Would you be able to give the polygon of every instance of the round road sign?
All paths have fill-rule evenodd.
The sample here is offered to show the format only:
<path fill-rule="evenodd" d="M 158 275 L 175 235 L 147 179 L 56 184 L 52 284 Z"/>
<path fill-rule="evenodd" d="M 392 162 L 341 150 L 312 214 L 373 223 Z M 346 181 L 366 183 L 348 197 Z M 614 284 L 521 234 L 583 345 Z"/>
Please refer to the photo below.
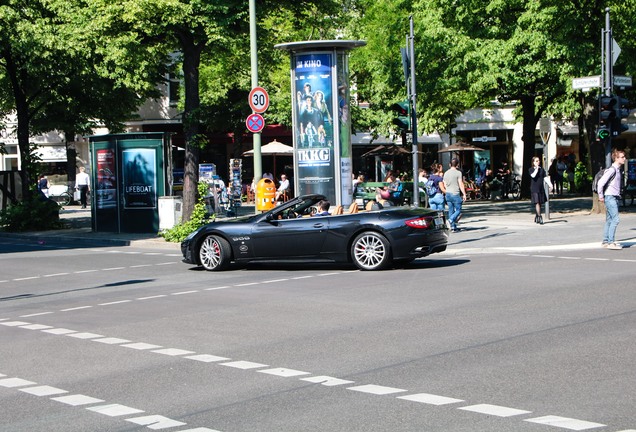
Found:
<path fill-rule="evenodd" d="M 251 108 L 255 113 L 262 113 L 266 111 L 269 105 L 269 97 L 267 91 L 261 87 L 254 87 L 249 94 L 248 101 Z"/>
<path fill-rule="evenodd" d="M 247 117 L 246 122 L 247 129 L 251 132 L 256 133 L 261 132 L 265 125 L 264 118 L 259 114 L 252 114 Z"/>

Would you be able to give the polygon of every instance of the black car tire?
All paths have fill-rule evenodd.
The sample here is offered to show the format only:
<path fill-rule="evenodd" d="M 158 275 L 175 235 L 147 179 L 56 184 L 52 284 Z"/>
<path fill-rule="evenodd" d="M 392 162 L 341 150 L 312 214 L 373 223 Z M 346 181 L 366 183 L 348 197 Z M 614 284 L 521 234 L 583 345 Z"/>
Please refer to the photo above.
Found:
<path fill-rule="evenodd" d="M 231 247 L 227 240 L 221 237 L 213 235 L 209 235 L 204 239 L 199 248 L 199 261 L 204 268 L 209 271 L 220 271 L 226 269 L 230 263 L 231 259 Z"/>
<path fill-rule="evenodd" d="M 365 231 L 358 235 L 354 240 L 351 247 L 351 256 L 354 263 L 360 270 L 380 270 L 387 267 L 391 261 L 391 256 L 390 245 L 387 239 L 382 235 L 373 231 Z"/>

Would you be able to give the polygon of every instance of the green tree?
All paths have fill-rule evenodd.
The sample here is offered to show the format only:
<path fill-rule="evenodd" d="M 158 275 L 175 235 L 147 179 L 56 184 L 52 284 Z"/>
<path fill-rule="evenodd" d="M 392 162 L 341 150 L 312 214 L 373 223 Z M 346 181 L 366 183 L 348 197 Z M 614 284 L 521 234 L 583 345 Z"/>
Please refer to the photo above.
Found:
<path fill-rule="evenodd" d="M 604 21 L 603 8 L 616 3 L 623 13 L 616 22 L 634 23 L 634 2 L 573 1 L 549 2 L 542 0 L 469 0 L 458 2 L 439 0 L 417 0 L 410 10 L 407 2 L 380 3 L 365 0 L 366 14 L 356 23 L 371 47 L 388 47 L 365 52 L 359 50 L 353 54 L 362 77 L 360 92 L 378 100 L 396 100 L 395 95 L 403 93 L 398 48 L 405 44 L 394 33 L 408 34 L 408 13 L 412 13 L 415 20 L 419 123 L 424 131 L 445 130 L 450 120 L 466 109 L 484 105 L 495 99 L 504 104 L 515 102 L 518 107 L 518 118 L 523 121 L 524 163 L 524 185 L 527 185 L 527 166 L 534 152 L 535 130 L 538 120 L 547 113 L 566 118 L 576 118 L 582 112 L 571 88 L 571 78 L 599 73 L 599 40 Z M 380 58 L 371 60 L 376 53 Z"/>

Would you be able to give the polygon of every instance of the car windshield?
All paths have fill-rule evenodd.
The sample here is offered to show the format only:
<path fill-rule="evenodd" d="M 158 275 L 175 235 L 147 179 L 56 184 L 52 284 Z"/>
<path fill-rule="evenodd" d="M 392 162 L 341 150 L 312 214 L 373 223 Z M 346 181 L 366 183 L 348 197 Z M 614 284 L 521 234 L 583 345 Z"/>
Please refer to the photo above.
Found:
<path fill-rule="evenodd" d="M 283 205 L 279 208 L 272 210 L 270 214 L 272 219 L 293 219 L 312 214 L 312 208 L 325 197 L 312 195 L 313 196 L 304 197 L 289 203 L 289 205 Z"/>

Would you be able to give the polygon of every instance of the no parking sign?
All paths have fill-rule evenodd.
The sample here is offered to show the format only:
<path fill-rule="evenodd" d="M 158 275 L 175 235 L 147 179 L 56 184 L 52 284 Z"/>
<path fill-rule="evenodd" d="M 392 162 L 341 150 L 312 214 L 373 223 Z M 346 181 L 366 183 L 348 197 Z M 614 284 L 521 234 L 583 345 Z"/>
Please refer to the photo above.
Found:
<path fill-rule="evenodd" d="M 259 114 L 250 114 L 246 120 L 246 125 L 248 130 L 253 133 L 257 133 L 263 130 L 265 125 L 264 118 Z"/>

